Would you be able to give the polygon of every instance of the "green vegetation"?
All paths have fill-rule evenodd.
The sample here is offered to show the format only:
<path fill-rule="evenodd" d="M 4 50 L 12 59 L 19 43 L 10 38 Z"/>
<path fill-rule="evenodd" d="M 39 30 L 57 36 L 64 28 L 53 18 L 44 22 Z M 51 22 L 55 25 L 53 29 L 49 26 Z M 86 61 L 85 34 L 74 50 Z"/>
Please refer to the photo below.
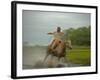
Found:
<path fill-rule="evenodd" d="M 77 64 L 79 64 L 83 66 L 87 66 L 91 65 L 91 54 L 90 50 L 91 52 L 90 47 L 91 43 L 90 45 L 91 41 L 91 26 L 86 26 L 84 27 L 74 28 L 70 28 L 66 30 L 62 31 L 65 33 L 64 39 L 67 40 L 67 39 L 71 40 L 73 48 L 71 51 L 70 49 L 67 55 L 66 53 L 66 60 L 67 60 L 72 63 Z"/>
<path fill-rule="evenodd" d="M 75 47 L 71 50 L 70 50 L 66 56 L 66 58 L 69 62 L 76 64 L 79 64 L 83 66 L 89 66 L 91 64 L 90 60 L 91 62 L 90 58 L 91 60 L 90 48 L 88 47 Z M 67 58 L 68 58 L 69 59 L 67 59 Z"/>
<path fill-rule="evenodd" d="M 90 26 L 86 26 L 88 27 L 82 27 L 74 29 L 75 28 L 70 28 L 66 30 L 64 30 L 66 40 L 67 38 L 71 39 L 73 45 L 78 45 L 81 46 L 79 45 L 84 46 L 90 46 L 90 42 L 91 44 L 90 40 L 91 36 L 90 38 L 91 35 L 90 32 L 91 34 L 90 30 Z"/>

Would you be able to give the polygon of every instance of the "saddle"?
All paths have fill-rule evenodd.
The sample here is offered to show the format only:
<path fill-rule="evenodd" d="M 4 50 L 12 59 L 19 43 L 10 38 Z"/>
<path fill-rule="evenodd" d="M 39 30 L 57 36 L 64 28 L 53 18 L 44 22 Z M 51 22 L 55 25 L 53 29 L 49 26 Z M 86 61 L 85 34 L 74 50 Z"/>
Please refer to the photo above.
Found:
<path fill-rule="evenodd" d="M 56 39 L 54 39 L 50 45 L 51 48 L 54 49 L 63 41 Z"/>

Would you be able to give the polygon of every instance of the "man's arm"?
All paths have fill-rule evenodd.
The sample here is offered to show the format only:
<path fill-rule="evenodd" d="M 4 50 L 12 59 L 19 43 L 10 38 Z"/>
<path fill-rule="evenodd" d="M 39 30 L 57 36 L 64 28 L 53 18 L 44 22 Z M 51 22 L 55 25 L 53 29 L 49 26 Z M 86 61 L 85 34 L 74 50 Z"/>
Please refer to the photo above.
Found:
<path fill-rule="evenodd" d="M 50 33 L 52 32 L 48 33 L 46 33 L 51 35 L 55 33 Z"/>

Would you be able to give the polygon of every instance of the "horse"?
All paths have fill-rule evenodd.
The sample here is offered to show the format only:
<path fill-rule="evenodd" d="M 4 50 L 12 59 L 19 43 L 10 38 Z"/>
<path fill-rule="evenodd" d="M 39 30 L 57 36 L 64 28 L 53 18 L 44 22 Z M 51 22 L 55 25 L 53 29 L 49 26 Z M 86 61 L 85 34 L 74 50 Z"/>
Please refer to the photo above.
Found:
<path fill-rule="evenodd" d="M 62 57 L 63 58 L 65 59 L 66 53 L 66 48 L 71 49 L 72 49 L 71 41 L 69 40 L 66 41 L 66 42 L 59 40 L 55 39 L 53 44 L 55 44 L 55 45 L 52 49 L 52 45 L 50 44 L 47 48 L 47 53 L 45 57 L 43 62 L 45 62 L 49 55 L 51 55 L 52 58 L 55 56 L 58 58 L 58 63 Z M 52 60 L 53 59 L 51 59 L 51 60 Z"/>

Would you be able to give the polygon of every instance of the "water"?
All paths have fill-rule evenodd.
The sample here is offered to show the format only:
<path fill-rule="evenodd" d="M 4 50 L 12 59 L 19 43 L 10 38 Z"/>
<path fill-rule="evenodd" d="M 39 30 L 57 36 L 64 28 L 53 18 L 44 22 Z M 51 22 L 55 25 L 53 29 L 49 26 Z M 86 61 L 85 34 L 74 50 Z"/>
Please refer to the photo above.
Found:
<path fill-rule="evenodd" d="M 63 58 L 62 60 L 58 62 L 57 57 L 53 57 L 53 58 L 49 55 L 45 62 L 43 62 L 44 58 L 46 54 L 46 47 L 37 46 L 31 47 L 30 47 L 26 46 L 28 47 L 23 47 L 23 69 L 34 69 L 49 68 L 64 67 L 73 67 L 82 66 L 78 64 L 73 64 L 69 62 L 67 62 L 67 63 L 63 61 Z"/>

